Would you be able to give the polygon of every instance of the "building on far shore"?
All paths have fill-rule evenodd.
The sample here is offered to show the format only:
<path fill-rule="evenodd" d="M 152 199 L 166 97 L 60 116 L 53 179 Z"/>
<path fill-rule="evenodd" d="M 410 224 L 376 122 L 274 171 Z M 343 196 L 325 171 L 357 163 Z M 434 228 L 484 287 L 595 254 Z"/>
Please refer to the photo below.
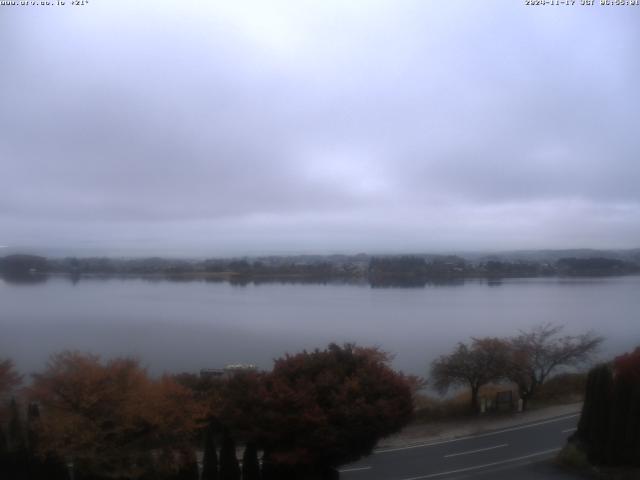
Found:
<path fill-rule="evenodd" d="M 229 378 L 238 373 L 256 371 L 257 367 L 252 364 L 228 364 L 221 368 L 205 368 L 200 370 L 200 377 L 207 379 L 213 379 L 217 378 L 224 379 Z"/>

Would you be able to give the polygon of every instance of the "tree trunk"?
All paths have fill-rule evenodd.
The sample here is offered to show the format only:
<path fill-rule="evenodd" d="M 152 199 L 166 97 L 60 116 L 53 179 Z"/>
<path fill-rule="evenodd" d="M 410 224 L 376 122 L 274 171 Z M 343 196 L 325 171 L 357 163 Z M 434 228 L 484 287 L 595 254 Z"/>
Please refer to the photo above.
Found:
<path fill-rule="evenodd" d="M 470 406 L 471 408 L 471 412 L 476 413 L 480 412 L 479 411 L 478 396 L 479 390 L 479 386 L 472 386 L 471 389 L 471 402 Z"/>

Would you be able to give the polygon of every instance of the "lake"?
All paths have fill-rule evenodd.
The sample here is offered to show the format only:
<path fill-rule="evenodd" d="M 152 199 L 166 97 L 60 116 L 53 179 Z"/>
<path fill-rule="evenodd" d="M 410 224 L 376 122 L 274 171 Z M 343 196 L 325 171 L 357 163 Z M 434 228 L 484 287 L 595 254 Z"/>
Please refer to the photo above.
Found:
<path fill-rule="evenodd" d="M 234 285 L 224 282 L 154 280 L 135 278 L 82 278 L 78 282 L 66 277 L 53 277 L 38 283 L 16 283 L 0 280 L 0 357 L 11 357 L 24 374 L 41 369 L 51 353 L 65 349 L 88 351 L 108 357 L 116 355 L 136 355 L 153 373 L 188 371 L 220 367 L 230 363 L 253 363 L 262 368 L 270 368 L 273 359 L 286 353 L 326 346 L 330 342 L 356 342 L 362 345 L 376 345 L 395 355 L 393 366 L 406 372 L 425 376 L 431 360 L 474 336 L 507 336 L 542 322 L 566 324 L 566 333 L 582 333 L 592 329 L 606 337 L 601 353 L 602 358 L 640 345 L 640 276 L 599 278 L 543 278 L 505 279 L 499 282 L 469 280 L 455 284 L 429 285 L 423 288 L 373 288 L 366 284 L 291 284 L 277 283 Z"/>

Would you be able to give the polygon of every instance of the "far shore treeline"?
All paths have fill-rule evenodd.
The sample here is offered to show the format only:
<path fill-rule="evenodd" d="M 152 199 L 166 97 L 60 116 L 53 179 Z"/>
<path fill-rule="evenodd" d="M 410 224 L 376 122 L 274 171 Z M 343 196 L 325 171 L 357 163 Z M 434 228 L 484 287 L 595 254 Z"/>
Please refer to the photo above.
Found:
<path fill-rule="evenodd" d="M 454 282 L 467 278 L 495 278 L 546 276 L 594 276 L 640 274 L 640 249 L 615 251 L 573 250 L 517 252 L 491 255 L 369 255 L 312 255 L 227 258 L 184 259 L 153 257 L 143 258 L 72 257 L 60 258 L 48 258 L 36 255 L 16 254 L 0 257 L 0 272 L 5 279 L 18 281 L 32 279 L 48 274 L 64 274 L 78 278 L 84 275 L 108 275 L 151 276 L 187 279 L 200 278 L 238 283 L 278 281 L 313 282 L 339 281 L 346 282 L 366 282 L 375 287 L 396 286 L 423 286 L 430 282 Z"/>

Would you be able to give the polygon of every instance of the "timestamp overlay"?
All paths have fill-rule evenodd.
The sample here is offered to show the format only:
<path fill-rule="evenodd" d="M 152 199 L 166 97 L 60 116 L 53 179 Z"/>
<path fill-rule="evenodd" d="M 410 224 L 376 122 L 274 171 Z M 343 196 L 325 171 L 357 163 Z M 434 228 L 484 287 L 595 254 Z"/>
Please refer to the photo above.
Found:
<path fill-rule="evenodd" d="M 7 7 L 11 6 L 16 7 L 77 7 L 88 6 L 95 0 L 0 0 L 0 7 Z"/>
<path fill-rule="evenodd" d="M 640 6 L 640 0 L 523 0 L 525 6 L 548 6 L 571 7 L 593 7 L 600 6 L 604 7 L 613 6 Z"/>

